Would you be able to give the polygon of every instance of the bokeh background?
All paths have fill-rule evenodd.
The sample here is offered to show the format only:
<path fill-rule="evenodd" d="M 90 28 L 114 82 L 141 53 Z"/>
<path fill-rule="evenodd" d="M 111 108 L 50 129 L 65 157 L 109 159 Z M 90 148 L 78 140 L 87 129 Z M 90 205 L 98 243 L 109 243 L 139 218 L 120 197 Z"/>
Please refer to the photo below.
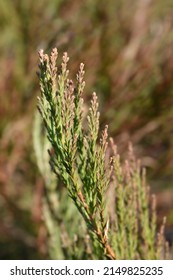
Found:
<path fill-rule="evenodd" d="M 123 157 L 126 153 L 129 140 L 133 143 L 135 153 L 147 170 L 147 178 L 153 192 L 157 193 L 158 224 L 167 215 L 166 237 L 171 244 L 173 240 L 173 0 L 72 0 L 44 0 L 40 1 L 28 0 L 0 0 L 0 147 L 0 259 L 47 259 L 46 238 L 46 231 L 41 218 L 42 212 L 41 202 L 43 194 L 43 185 L 42 178 L 37 168 L 32 139 L 33 123 L 37 103 L 36 98 L 39 93 L 39 83 L 36 75 L 38 60 L 38 51 L 41 47 L 48 52 L 54 47 L 58 48 L 60 58 L 65 50 L 70 56 L 69 68 L 71 72 L 71 78 L 74 78 L 80 62 L 84 62 L 86 71 L 85 101 L 89 100 L 93 91 L 97 92 L 100 101 L 101 125 L 109 124 L 109 131 L 117 143 L 119 152 Z"/>

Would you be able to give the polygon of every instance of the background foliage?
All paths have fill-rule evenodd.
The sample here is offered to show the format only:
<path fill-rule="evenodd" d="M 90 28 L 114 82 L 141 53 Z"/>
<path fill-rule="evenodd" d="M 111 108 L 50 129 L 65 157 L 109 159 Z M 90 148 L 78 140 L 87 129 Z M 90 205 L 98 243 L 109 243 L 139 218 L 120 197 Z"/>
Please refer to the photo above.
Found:
<path fill-rule="evenodd" d="M 48 258 L 46 242 L 47 234 L 41 218 L 42 212 L 42 201 L 44 181 L 36 165 L 36 159 L 31 139 L 36 105 L 36 99 L 39 89 L 36 74 L 38 60 L 37 52 L 41 47 L 47 51 L 56 45 L 60 53 L 67 51 L 71 58 L 70 65 L 71 72 L 75 74 L 81 61 L 86 65 L 86 99 L 90 98 L 92 91 L 96 91 L 99 96 L 102 128 L 108 122 L 110 132 L 118 146 L 122 158 L 126 153 L 127 146 L 129 139 L 134 145 L 135 154 L 141 159 L 142 163 L 147 169 L 148 179 L 153 191 L 158 192 L 158 211 L 160 219 L 166 213 L 168 218 L 166 234 L 168 239 L 172 241 L 173 211 L 172 213 L 173 197 L 172 187 L 173 183 L 173 131 L 172 127 L 173 113 L 173 91 L 172 87 L 173 65 L 172 45 L 173 41 L 172 26 L 173 4 L 171 0 L 146 0 L 90 1 L 92 0 L 74 1 L 46 0 L 40 1 L 0 0 L 0 25 L 1 29 L 0 52 L 1 75 L 0 84 L 0 216 L 0 258 L 7 259 Z"/>

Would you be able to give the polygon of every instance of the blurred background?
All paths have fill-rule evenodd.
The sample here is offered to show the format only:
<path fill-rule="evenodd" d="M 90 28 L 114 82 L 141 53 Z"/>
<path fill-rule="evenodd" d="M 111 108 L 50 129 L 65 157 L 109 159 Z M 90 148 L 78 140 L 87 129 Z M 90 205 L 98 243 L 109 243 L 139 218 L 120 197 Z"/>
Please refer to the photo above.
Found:
<path fill-rule="evenodd" d="M 147 170 L 147 178 L 153 192 L 157 194 L 158 224 L 166 214 L 167 218 L 166 237 L 170 244 L 173 240 L 173 0 L 94 0 L 44 0 L 40 1 L 28 0 L 0 0 L 0 147 L 0 259 L 47 259 L 46 238 L 46 231 L 41 219 L 42 210 L 41 203 L 43 192 L 43 181 L 36 164 L 32 138 L 33 123 L 37 102 L 36 98 L 39 93 L 39 83 L 36 75 L 38 60 L 38 51 L 41 47 L 48 52 L 54 47 L 58 48 L 60 58 L 65 50 L 70 56 L 69 68 L 71 73 L 71 78 L 75 78 L 80 62 L 84 62 L 86 71 L 85 101 L 89 100 L 93 91 L 97 92 L 100 101 L 101 125 L 109 124 L 109 134 L 115 138 L 119 152 L 123 157 L 126 153 L 128 141 L 133 143 L 135 153 Z"/>

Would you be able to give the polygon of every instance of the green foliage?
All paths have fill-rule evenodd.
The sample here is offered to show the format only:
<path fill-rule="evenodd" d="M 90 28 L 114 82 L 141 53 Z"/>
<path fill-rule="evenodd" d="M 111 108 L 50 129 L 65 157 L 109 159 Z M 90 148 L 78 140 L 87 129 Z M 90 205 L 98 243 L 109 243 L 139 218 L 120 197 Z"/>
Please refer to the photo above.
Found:
<path fill-rule="evenodd" d="M 76 85 L 68 78 L 69 72 L 67 68 L 68 58 L 67 53 L 64 53 L 61 65 L 61 69 L 57 68 L 57 61 L 58 53 L 55 47 L 51 53 L 50 57 L 41 50 L 39 54 L 40 61 L 39 66 L 39 74 L 41 95 L 38 99 L 38 108 L 42 117 L 45 126 L 48 139 L 51 145 L 49 151 L 51 168 L 67 189 L 69 196 L 85 221 L 90 238 L 90 242 L 93 254 L 99 259 L 155 259 L 166 258 L 166 246 L 163 235 L 164 223 L 157 237 L 156 222 L 155 197 L 153 196 L 150 203 L 149 190 L 145 181 L 145 171 L 140 169 L 140 163 L 135 160 L 131 146 L 129 146 L 129 158 L 122 164 L 115 145 L 112 139 L 108 142 L 108 127 L 106 126 L 99 137 L 99 117 L 97 97 L 94 92 L 93 95 L 90 108 L 86 118 L 84 119 L 83 108 L 84 72 L 84 64 L 80 64 Z M 110 197 L 108 192 L 115 197 L 111 202 L 109 201 Z M 52 204 L 48 205 L 48 211 Z M 51 217 L 47 217 L 48 222 Z"/>
<path fill-rule="evenodd" d="M 54 46 L 58 47 L 60 55 L 65 48 L 73 59 L 70 63 L 71 75 L 73 79 L 80 61 L 84 61 L 88 70 L 86 74 L 87 83 L 85 87 L 85 101 L 89 98 L 88 92 L 96 91 L 99 97 L 100 123 L 102 129 L 105 123 L 109 123 L 109 131 L 118 146 L 122 161 L 126 155 L 128 140 L 132 141 L 136 157 L 141 158 L 141 165 L 146 167 L 152 190 L 157 193 L 158 227 L 164 215 L 168 216 L 165 235 L 171 242 L 173 221 L 172 214 L 172 184 L 173 180 L 172 163 L 173 147 L 172 126 L 173 112 L 171 104 L 173 104 L 173 67 L 172 60 L 173 26 L 172 22 L 173 0 L 167 0 L 148 1 L 142 0 L 94 0 L 77 1 L 47 0 L 38 1 L 30 0 L 25 1 L 17 0 L 0 0 L 0 50 L 1 77 L 0 82 L 0 187 L 0 258 L 6 258 L 31 259 L 47 257 L 47 238 L 42 220 L 44 210 L 40 202 L 44 194 L 42 190 L 42 177 L 36 167 L 35 158 L 31 138 L 36 99 L 38 92 L 38 83 L 35 73 L 37 66 L 37 55 L 36 50 L 43 48 L 48 51 Z M 63 209 L 66 209 L 66 194 L 64 190 L 64 196 Z M 74 236 L 69 237 L 73 243 Z M 44 148 L 40 147 L 42 153 Z"/>
<path fill-rule="evenodd" d="M 68 197 L 67 190 L 61 186 L 59 181 L 53 172 L 51 172 L 49 161 L 49 155 L 47 151 L 51 147 L 45 133 L 40 115 L 36 113 L 35 117 L 33 133 L 34 148 L 36 156 L 38 168 L 44 180 L 44 194 L 42 202 L 43 216 L 44 222 L 46 226 L 48 234 L 48 253 L 51 259 L 87 259 L 89 252 L 86 248 L 87 248 L 86 230 L 85 225 L 82 220 L 70 198 Z M 76 232 L 76 228 L 80 229 Z"/>

